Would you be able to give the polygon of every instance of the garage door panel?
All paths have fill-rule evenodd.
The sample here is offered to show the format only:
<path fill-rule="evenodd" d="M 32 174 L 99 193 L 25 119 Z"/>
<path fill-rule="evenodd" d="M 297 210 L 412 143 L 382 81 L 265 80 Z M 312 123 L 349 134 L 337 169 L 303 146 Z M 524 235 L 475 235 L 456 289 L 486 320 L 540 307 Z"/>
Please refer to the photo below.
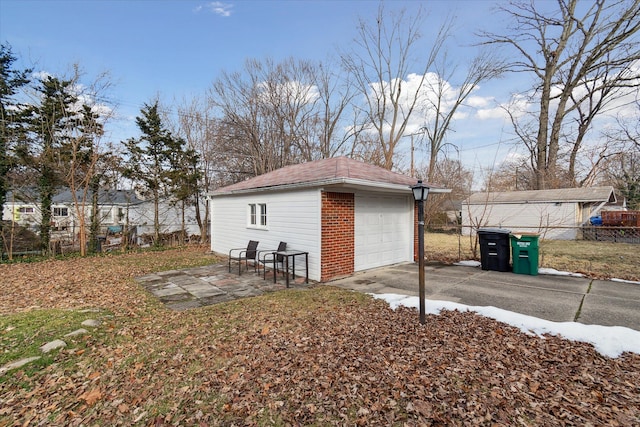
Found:
<path fill-rule="evenodd" d="M 413 231 L 411 224 L 412 214 L 407 197 L 395 196 L 356 195 L 355 204 L 355 270 L 357 271 L 410 260 L 412 251 Z"/>

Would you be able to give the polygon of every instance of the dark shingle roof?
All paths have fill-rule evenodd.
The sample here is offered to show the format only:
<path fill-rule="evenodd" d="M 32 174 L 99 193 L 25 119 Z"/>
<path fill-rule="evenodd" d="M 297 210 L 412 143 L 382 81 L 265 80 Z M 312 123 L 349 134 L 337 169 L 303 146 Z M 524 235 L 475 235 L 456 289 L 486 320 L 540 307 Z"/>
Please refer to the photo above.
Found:
<path fill-rule="evenodd" d="M 345 157 L 336 157 L 306 163 L 288 166 L 241 182 L 217 189 L 212 195 L 217 195 L 264 189 L 274 189 L 291 186 L 308 186 L 336 184 L 350 182 L 359 182 L 366 185 L 376 186 L 387 185 L 410 186 L 416 183 L 417 179 L 349 158 Z"/>
<path fill-rule="evenodd" d="M 142 200 L 138 198 L 134 190 L 100 190 L 98 194 L 98 203 L 101 205 L 134 205 L 142 202 Z M 53 203 L 62 204 L 69 204 L 73 202 L 73 198 L 70 190 L 64 190 L 53 197 Z M 77 191 L 77 195 L 78 199 L 82 200 L 82 191 Z M 90 201 L 91 195 L 89 191 L 87 197 Z"/>

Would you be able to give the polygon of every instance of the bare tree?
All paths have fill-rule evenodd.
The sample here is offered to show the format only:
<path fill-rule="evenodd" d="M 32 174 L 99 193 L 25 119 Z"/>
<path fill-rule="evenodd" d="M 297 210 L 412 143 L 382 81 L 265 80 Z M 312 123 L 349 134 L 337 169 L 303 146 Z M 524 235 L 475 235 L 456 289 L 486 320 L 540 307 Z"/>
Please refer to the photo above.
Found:
<path fill-rule="evenodd" d="M 426 204 L 425 217 L 426 224 L 432 224 L 437 217 L 443 214 L 446 207 L 450 207 L 460 202 L 471 194 L 471 190 L 473 179 L 473 172 L 463 166 L 460 160 L 448 158 L 445 158 L 438 162 L 433 171 L 433 176 L 429 182 L 440 183 L 446 183 L 446 187 L 452 191 L 450 193 L 430 195 Z M 426 173 L 422 173 L 421 176 L 426 176 Z"/>
<path fill-rule="evenodd" d="M 617 128 L 607 129 L 603 132 L 603 138 L 616 149 L 601 161 L 600 168 L 601 173 L 596 177 L 600 184 L 613 185 L 621 196 L 625 199 L 629 208 L 634 209 L 640 209 L 640 102 L 637 102 L 634 114 L 617 117 Z"/>
<path fill-rule="evenodd" d="M 205 243 L 208 233 L 207 229 L 210 215 L 208 203 L 204 202 L 203 196 L 214 189 L 214 183 L 217 165 L 221 162 L 222 153 L 217 149 L 216 138 L 219 129 L 218 121 L 214 116 L 213 107 L 205 100 L 197 98 L 189 100 L 184 100 L 182 104 L 177 107 L 178 120 L 176 134 L 184 138 L 189 149 L 193 150 L 198 154 L 200 173 L 198 185 L 199 191 L 194 202 L 196 219 L 200 230 L 200 241 Z"/>
<path fill-rule="evenodd" d="M 529 164 L 527 158 L 523 157 L 522 158 L 505 161 L 487 173 L 487 179 L 484 185 L 487 190 L 492 192 L 509 191 L 515 191 L 530 190 L 534 189 L 535 176 Z"/>
<path fill-rule="evenodd" d="M 386 169 L 392 169 L 397 145 L 405 133 L 408 124 L 419 102 L 421 91 L 429 70 L 435 62 L 446 40 L 450 26 L 450 21 L 444 21 L 431 45 L 430 51 L 421 56 L 422 62 L 418 65 L 412 62 L 421 36 L 420 29 L 424 24 L 422 10 L 412 16 L 405 11 L 387 13 L 382 4 L 373 23 L 360 19 L 354 51 L 342 54 L 343 64 L 352 77 L 357 88 L 364 97 L 364 105 L 362 109 L 366 115 L 366 124 L 377 134 Z M 416 81 L 409 85 L 404 81 L 413 67 L 417 67 Z"/>
<path fill-rule="evenodd" d="M 319 153 L 322 158 L 329 158 L 346 151 L 348 141 L 354 139 L 356 127 L 352 127 L 346 132 L 340 132 L 340 125 L 348 108 L 356 93 L 353 89 L 353 86 L 348 78 L 343 78 L 325 64 L 317 64 L 313 82 L 317 90 L 318 98 L 316 103 L 318 118 L 318 135 Z"/>
<path fill-rule="evenodd" d="M 639 84 L 636 62 L 640 57 L 639 45 L 635 36 L 640 28 L 640 1 L 598 1 L 581 3 L 576 0 L 557 0 L 557 10 L 543 10 L 549 3 L 537 5 L 533 2 L 513 3 L 499 9 L 509 17 L 512 24 L 506 35 L 483 33 L 487 43 L 508 46 L 514 49 L 519 58 L 511 63 L 513 71 L 530 73 L 534 78 L 530 101 L 538 104 L 534 117 L 534 129 L 520 119 L 514 121 L 517 135 L 529 149 L 536 178 L 535 188 L 540 189 L 577 184 L 576 161 L 587 135 L 593 127 L 594 120 L 624 101 L 626 95 L 637 88 Z M 566 183 L 559 179 L 560 163 L 564 155 L 567 163 Z"/>
<path fill-rule="evenodd" d="M 73 78 L 78 104 L 70 119 L 71 125 L 69 138 L 65 140 L 62 149 L 62 154 L 66 161 L 62 163 L 65 183 L 70 191 L 75 211 L 75 216 L 78 222 L 78 239 L 81 257 L 87 254 L 87 221 L 90 206 L 92 206 L 92 196 L 96 189 L 94 184 L 97 173 L 97 165 L 100 158 L 105 154 L 101 145 L 101 139 L 104 134 L 104 125 L 111 115 L 112 109 L 97 102 L 111 86 L 111 81 L 107 73 L 103 73 L 88 86 L 80 83 L 82 76 L 79 66 L 75 65 Z M 92 210 L 92 217 L 97 212 Z"/>
<path fill-rule="evenodd" d="M 374 135 L 364 132 L 362 132 L 361 136 L 357 138 L 352 145 L 348 156 L 366 163 L 381 167 L 385 167 L 385 159 L 379 147 L 378 139 Z"/>
<path fill-rule="evenodd" d="M 288 59 L 276 64 L 271 58 L 263 61 L 252 59 L 246 62 L 243 72 L 223 73 L 213 86 L 210 93 L 211 102 L 221 111 L 223 125 L 228 131 L 234 142 L 230 155 L 248 161 L 256 176 L 287 165 L 319 158 L 325 153 L 330 153 L 336 126 L 345 107 L 343 100 L 333 104 L 330 98 L 335 88 L 328 75 L 318 74 L 318 67 L 307 61 Z M 318 84 L 324 85 L 319 90 Z"/>
<path fill-rule="evenodd" d="M 421 128 L 427 136 L 426 146 L 429 152 L 429 162 L 426 179 L 432 183 L 437 174 L 436 162 L 445 144 L 446 136 L 451 129 L 453 120 L 460 108 L 465 106 L 466 100 L 482 83 L 500 76 L 504 70 L 504 63 L 488 52 L 483 52 L 475 57 L 471 62 L 459 86 L 455 87 L 451 85 L 458 68 L 448 63 L 446 52 L 434 65 L 435 73 L 429 73 L 429 77 L 424 80 L 422 113 L 427 120 Z"/>

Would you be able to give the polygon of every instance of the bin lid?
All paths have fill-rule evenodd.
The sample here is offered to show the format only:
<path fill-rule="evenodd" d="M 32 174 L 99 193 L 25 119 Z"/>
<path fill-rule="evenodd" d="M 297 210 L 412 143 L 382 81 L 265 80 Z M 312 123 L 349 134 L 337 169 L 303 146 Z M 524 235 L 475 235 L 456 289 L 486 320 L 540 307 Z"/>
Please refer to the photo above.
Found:
<path fill-rule="evenodd" d="M 515 231 L 510 234 L 518 238 L 523 237 L 539 237 L 540 235 L 539 233 L 529 232 L 521 232 Z"/>
<path fill-rule="evenodd" d="M 478 231 L 478 233 L 493 233 L 510 234 L 510 230 L 506 229 L 496 228 L 479 228 Z"/>

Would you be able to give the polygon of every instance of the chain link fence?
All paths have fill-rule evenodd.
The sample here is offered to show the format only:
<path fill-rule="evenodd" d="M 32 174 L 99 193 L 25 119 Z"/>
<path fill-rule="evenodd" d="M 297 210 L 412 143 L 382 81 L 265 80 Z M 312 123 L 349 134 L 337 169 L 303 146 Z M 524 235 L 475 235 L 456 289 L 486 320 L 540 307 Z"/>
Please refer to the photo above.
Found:
<path fill-rule="evenodd" d="M 574 273 L 581 273 L 587 276 L 597 278 L 616 278 L 640 282 L 640 227 L 588 226 L 581 227 L 549 227 L 511 226 L 507 228 L 515 234 L 522 233 L 532 233 L 540 235 L 539 256 L 539 267 Z M 480 250 L 477 227 L 450 225 L 428 226 L 425 241 L 426 260 L 449 263 L 465 260 L 480 260 Z M 576 236 L 572 239 L 556 239 L 548 237 L 561 234 Z M 489 226 L 479 228 L 502 228 L 496 225 Z"/>
<path fill-rule="evenodd" d="M 586 227 L 581 227 L 582 239 L 589 241 L 598 241 L 622 243 L 640 244 L 640 227 L 623 227 L 601 226 L 590 226 Z"/>

